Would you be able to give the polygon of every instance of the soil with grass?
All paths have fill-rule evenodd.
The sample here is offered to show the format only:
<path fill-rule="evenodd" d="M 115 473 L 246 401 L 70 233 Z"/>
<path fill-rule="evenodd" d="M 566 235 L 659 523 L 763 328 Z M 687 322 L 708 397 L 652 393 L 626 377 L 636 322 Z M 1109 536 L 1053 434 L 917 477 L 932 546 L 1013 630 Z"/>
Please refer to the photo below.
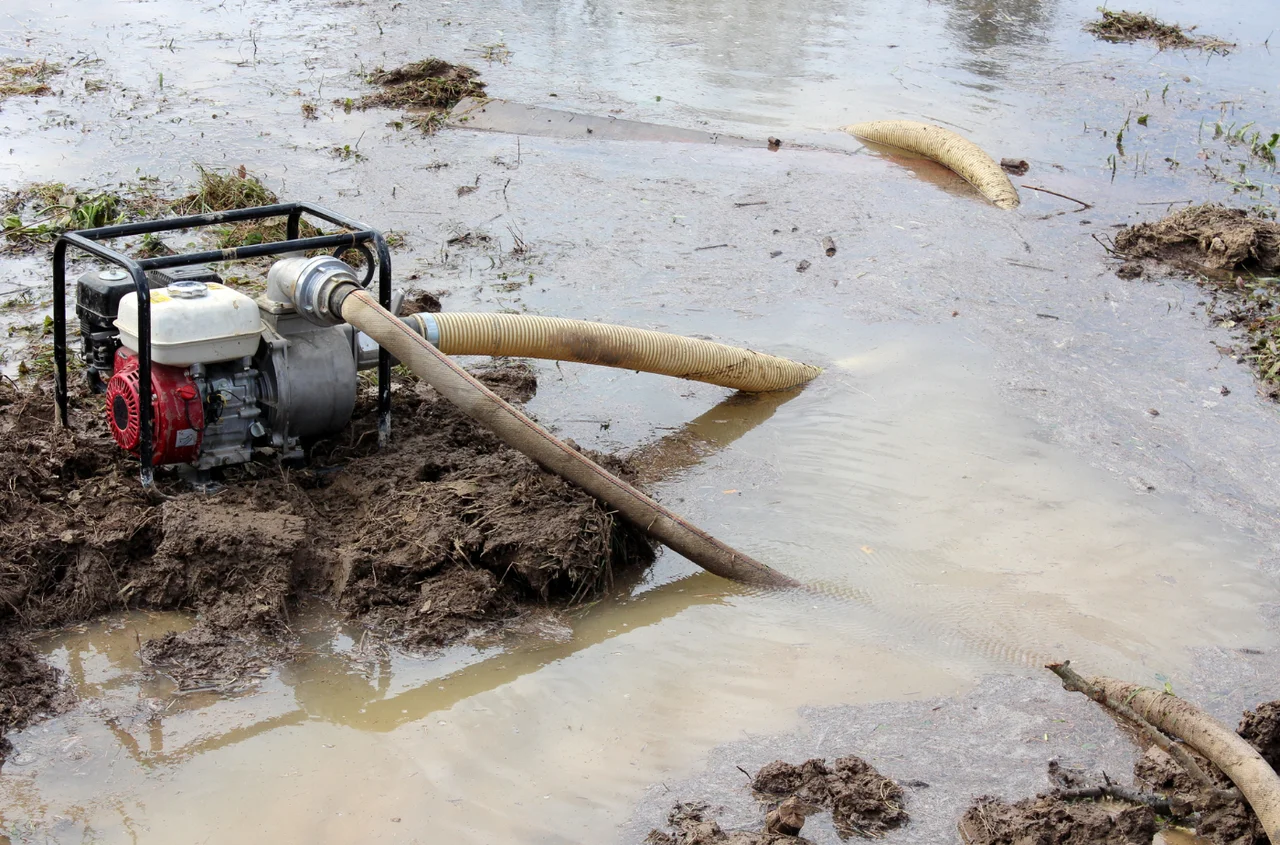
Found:
<path fill-rule="evenodd" d="M 1211 294 L 1210 312 L 1221 325 L 1239 331 L 1242 345 L 1230 351 L 1240 360 L 1249 363 L 1259 375 L 1262 393 L 1280 400 L 1280 277 L 1280 223 L 1249 211 L 1212 204 L 1188 207 L 1162 219 L 1123 228 L 1116 234 L 1113 252 L 1124 261 L 1116 273 L 1126 279 L 1173 274 L 1192 278 Z"/>
<path fill-rule="evenodd" d="M 243 166 L 226 169 L 197 168 L 197 181 L 177 197 L 166 196 L 148 181 L 126 182 L 111 190 L 79 188 L 56 182 L 31 184 L 0 196 L 0 254 L 29 254 L 49 247 L 65 232 L 136 221 L 240 209 L 279 203 L 279 197 Z M 281 240 L 286 238 L 286 218 L 232 223 L 212 228 L 213 246 L 222 249 Z M 124 244 L 125 250 L 142 259 L 172 253 L 160 236 L 148 235 Z M 300 223 L 300 235 L 307 238 L 323 232 L 304 219 Z"/>
<path fill-rule="evenodd" d="M 1087 24 L 1085 29 L 1103 40 L 1117 42 L 1152 41 L 1162 49 L 1198 48 L 1225 55 L 1235 45 L 1210 36 L 1193 35 L 1194 27 L 1187 28 L 1163 22 L 1147 14 L 1124 11 L 1114 11 L 1100 7 L 1101 19 Z"/>
<path fill-rule="evenodd" d="M 142 658 L 185 690 L 234 688 L 288 655 L 293 643 L 288 624 L 292 607 L 317 597 L 374 635 L 418 650 L 436 647 L 517 621 L 524 614 L 586 601 L 607 589 L 616 573 L 652 562 L 654 549 L 643 535 L 580 490 L 543 470 L 475 424 L 421 382 L 406 380 L 395 384 L 392 443 L 378 449 L 373 397 L 362 395 L 355 422 L 339 438 L 311 444 L 308 464 L 294 469 L 264 462 L 227 470 L 220 493 L 197 493 L 175 476 L 162 473 L 153 494 L 140 489 L 135 463 L 117 448 L 108 433 L 98 397 L 78 397 L 69 431 L 55 427 L 49 390 L 0 387 L 0 516 L 0 681 L 9 701 L 0 704 L 0 734 L 28 723 L 34 714 L 56 709 L 57 677 L 34 657 L 24 638 L 35 632 L 125 609 L 186 609 L 199 614 L 193 629 L 156 638 L 142 646 Z M 519 363 L 480 370 L 478 376 L 509 401 L 526 402 L 537 388 L 531 368 Z M 628 467 L 605 456 L 592 456 L 625 476 Z"/>

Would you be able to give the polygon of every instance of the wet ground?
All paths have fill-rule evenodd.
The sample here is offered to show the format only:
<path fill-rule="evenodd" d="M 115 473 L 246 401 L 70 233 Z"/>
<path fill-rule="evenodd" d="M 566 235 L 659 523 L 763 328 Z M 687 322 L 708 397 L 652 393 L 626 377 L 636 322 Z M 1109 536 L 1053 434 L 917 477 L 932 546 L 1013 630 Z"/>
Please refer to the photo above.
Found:
<path fill-rule="evenodd" d="M 1224 719 L 1280 693 L 1277 668 L 1277 407 L 1257 397 L 1251 372 L 1220 353 L 1233 336 L 1207 319 L 1191 282 L 1122 281 L 1094 239 L 1185 200 L 1277 204 L 1276 174 L 1228 137 L 1245 122 L 1277 131 L 1271 3 L 1155 3 L 1145 10 L 1239 44 L 1228 57 L 1098 42 L 1081 30 L 1093 2 L 714 4 L 400 3 L 15 3 L 0 20 L 0 55 L 62 62 L 61 96 L 4 101 L 0 188 L 47 180 L 101 186 L 153 175 L 162 185 L 190 181 L 195 166 L 249 166 L 283 197 L 314 200 L 405 235 L 396 277 L 439 291 L 448 310 L 511 308 L 697 334 L 823 364 L 829 372 L 798 396 L 727 400 L 722 390 L 633 374 L 544 364 L 532 412 L 585 447 L 640 454 L 661 501 L 825 595 L 759 595 L 733 587 L 667 553 L 641 582 L 559 624 L 426 657 L 376 651 L 318 611 L 300 627 L 312 648 L 241 697 L 181 696 L 139 674 L 138 641 L 189 619 L 133 615 L 47 638 L 43 645 L 83 696 L 80 708 L 11 737 L 18 751 L 0 776 L 0 830 L 16 842 L 308 841 L 637 842 L 678 797 L 727 802 L 741 774 L 773 759 L 859 754 L 891 778 L 931 783 L 907 797 L 914 821 L 890 841 L 947 841 L 964 806 L 981 792 L 1020 797 L 1041 788 L 1049 756 L 1126 771 L 1133 751 L 1107 720 L 1035 667 L 1053 657 L 1156 686 L 1165 679 Z M 365 92 L 356 72 L 432 55 L 477 66 L 492 95 L 520 104 L 726 136 L 783 139 L 781 148 L 452 128 L 423 138 L 392 112 L 346 112 L 340 102 Z M 1021 210 L 1000 212 L 936 166 L 868 154 L 836 126 L 890 116 L 936 121 L 960 130 L 994 155 L 1028 159 L 1032 171 L 1014 180 L 1079 198 L 1092 208 L 1023 188 Z M 4 310 L 15 324 L 40 322 L 49 274 L 40 258 L 3 258 L 5 298 L 29 288 L 35 305 Z M 755 808 L 746 794 L 727 811 L 744 820 Z"/>

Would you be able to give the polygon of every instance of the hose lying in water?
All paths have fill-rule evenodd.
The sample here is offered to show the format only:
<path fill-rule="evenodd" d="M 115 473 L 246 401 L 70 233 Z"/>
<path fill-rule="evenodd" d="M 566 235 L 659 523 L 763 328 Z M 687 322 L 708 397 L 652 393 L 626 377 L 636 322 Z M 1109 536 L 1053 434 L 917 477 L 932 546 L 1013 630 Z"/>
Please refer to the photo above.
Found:
<path fill-rule="evenodd" d="M 401 318 L 444 354 L 536 358 L 584 363 L 667 375 L 753 393 L 783 390 L 805 384 L 822 372 L 818 367 L 718 343 L 653 331 L 585 321 L 517 314 L 447 312 L 414 314 Z"/>
<path fill-rule="evenodd" d="M 1019 206 L 1020 198 L 1012 183 L 999 165 L 979 147 L 956 133 L 935 125 L 903 120 L 881 120 L 854 124 L 844 127 L 845 131 L 861 139 L 901 149 L 922 155 L 951 169 L 971 184 L 999 208 L 1012 209 Z"/>
<path fill-rule="evenodd" d="M 706 570 L 726 578 L 758 586 L 781 587 L 798 586 L 798 582 L 737 551 L 699 529 L 561 441 L 484 386 L 411 327 L 381 307 L 369 293 L 346 284 L 331 295 L 329 310 L 366 334 L 471 418 L 495 433 L 503 442 L 530 457 L 544 468 L 581 487 L 641 529 Z"/>

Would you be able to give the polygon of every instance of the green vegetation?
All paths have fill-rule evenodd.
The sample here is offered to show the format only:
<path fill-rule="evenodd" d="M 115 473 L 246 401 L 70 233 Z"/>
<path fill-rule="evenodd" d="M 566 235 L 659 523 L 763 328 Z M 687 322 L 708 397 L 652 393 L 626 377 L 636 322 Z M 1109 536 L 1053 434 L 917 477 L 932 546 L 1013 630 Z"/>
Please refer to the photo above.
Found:
<path fill-rule="evenodd" d="M 62 232 L 110 225 L 123 219 L 128 203 L 117 193 L 106 191 L 75 191 L 60 183 L 39 183 L 13 195 L 6 201 L 3 216 L 0 220 L 0 230 L 6 250 L 12 252 L 28 252 L 43 244 L 51 244 Z M 24 206 L 31 207 L 35 216 L 28 221 L 18 211 Z"/>

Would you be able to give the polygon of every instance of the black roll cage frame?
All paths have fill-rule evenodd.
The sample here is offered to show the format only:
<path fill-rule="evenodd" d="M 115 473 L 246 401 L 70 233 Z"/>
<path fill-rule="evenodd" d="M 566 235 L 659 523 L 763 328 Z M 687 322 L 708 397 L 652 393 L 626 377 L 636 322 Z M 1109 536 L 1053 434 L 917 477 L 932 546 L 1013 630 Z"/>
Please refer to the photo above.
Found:
<path fill-rule="evenodd" d="M 137 294 L 138 310 L 140 401 L 139 461 L 142 487 L 150 488 L 154 481 L 154 439 L 151 381 L 151 330 L 150 291 L 146 271 L 202 264 L 220 263 L 306 251 L 332 249 L 335 257 L 354 247 L 370 258 L 367 245 L 372 243 L 376 257 L 379 303 L 385 308 L 391 308 L 391 265 L 389 248 L 382 233 L 353 219 L 308 202 L 293 202 L 116 225 L 63 233 L 53 247 L 53 301 L 55 388 L 59 420 L 63 427 L 69 427 L 67 369 L 66 290 L 66 255 L 70 246 L 118 266 L 131 275 Z M 222 249 L 135 259 L 100 242 L 124 237 L 266 219 L 287 217 L 285 240 Z M 391 386 L 391 355 L 380 348 L 377 371 L 379 444 L 384 446 L 390 436 Z M 348 230 L 341 233 L 303 238 L 298 237 L 303 213 Z M 372 266 L 364 278 L 367 286 L 372 280 Z"/>

